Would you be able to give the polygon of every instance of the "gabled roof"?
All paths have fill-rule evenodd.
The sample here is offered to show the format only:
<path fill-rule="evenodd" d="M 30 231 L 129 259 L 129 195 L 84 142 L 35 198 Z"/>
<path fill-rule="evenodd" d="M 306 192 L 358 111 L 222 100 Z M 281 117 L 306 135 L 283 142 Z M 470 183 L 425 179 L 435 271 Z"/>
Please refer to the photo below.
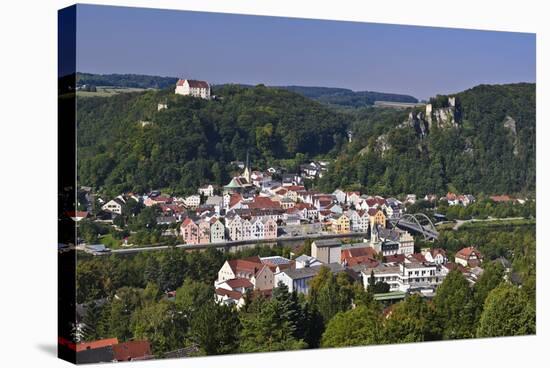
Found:
<path fill-rule="evenodd" d="M 473 255 L 474 255 L 478 258 L 481 258 L 481 254 L 475 247 L 471 246 L 472 247 L 467 247 L 463 248 L 456 253 L 456 256 L 463 259 L 468 259 Z"/>
<path fill-rule="evenodd" d="M 371 247 L 364 246 L 366 247 L 362 247 L 352 248 L 342 249 L 341 256 L 342 261 L 347 259 L 348 260 L 355 257 L 365 257 L 374 258 L 376 254 L 376 251 Z"/>
<path fill-rule="evenodd" d="M 95 349 L 114 345 L 114 344 L 118 344 L 118 340 L 115 336 L 114 338 L 109 338 L 98 340 L 88 342 L 84 342 L 76 344 L 76 350 L 77 352 L 85 350 Z"/>
<path fill-rule="evenodd" d="M 384 261 L 387 263 L 403 263 L 405 259 L 405 255 L 403 254 L 393 254 L 395 255 L 386 256 L 384 257 Z"/>
<path fill-rule="evenodd" d="M 196 225 L 196 224 L 191 218 L 187 217 L 186 217 L 184 221 L 182 222 L 182 226 L 189 226 L 187 225 L 192 224 Z"/>
<path fill-rule="evenodd" d="M 149 341 L 129 341 L 127 342 L 113 345 L 112 349 L 114 354 L 114 358 L 118 361 L 123 361 L 140 360 L 149 359 L 153 358 Z"/>
<path fill-rule="evenodd" d="M 426 262 L 426 260 L 424 256 L 420 253 L 414 253 L 409 255 L 409 258 L 413 258 L 415 260 L 419 262 Z"/>
<path fill-rule="evenodd" d="M 258 256 L 253 256 L 255 257 L 251 257 L 243 259 L 238 259 L 227 261 L 230 267 L 234 273 L 243 272 L 249 272 L 254 274 L 261 268 L 263 264 Z"/>
<path fill-rule="evenodd" d="M 251 203 L 248 203 L 248 208 L 252 209 L 257 208 L 263 209 L 270 208 L 280 208 L 280 206 L 277 202 L 273 201 L 269 198 L 266 197 L 256 196 Z"/>
<path fill-rule="evenodd" d="M 190 87 L 193 88 L 209 88 L 209 84 L 205 81 L 195 80 L 191 80 L 179 79 L 177 83 L 177 86 L 183 86 L 186 80 L 188 82 Z"/>
<path fill-rule="evenodd" d="M 435 258 L 436 256 L 440 254 L 444 257 L 446 257 L 446 251 L 444 249 L 440 248 L 433 248 L 429 250 L 430 254 Z"/>
<path fill-rule="evenodd" d="M 228 280 L 224 282 L 233 289 L 242 287 L 245 288 L 253 288 L 254 285 L 247 279 L 245 278 L 236 278 Z"/>
<path fill-rule="evenodd" d="M 215 288 L 215 293 L 220 296 L 226 296 L 229 298 L 237 301 L 242 298 L 243 294 L 237 291 L 227 290 L 228 289 L 217 288 L 216 290 Z"/>

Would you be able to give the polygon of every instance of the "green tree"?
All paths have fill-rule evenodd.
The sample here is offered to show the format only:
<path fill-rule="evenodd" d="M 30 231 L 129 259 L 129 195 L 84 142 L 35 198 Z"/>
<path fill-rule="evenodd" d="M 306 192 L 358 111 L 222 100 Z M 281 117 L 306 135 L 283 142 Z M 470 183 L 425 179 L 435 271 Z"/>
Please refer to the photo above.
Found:
<path fill-rule="evenodd" d="M 529 300 L 528 296 L 518 287 L 503 283 L 499 286 L 491 291 L 486 299 L 484 309 L 481 315 L 479 326 L 477 332 L 477 337 L 488 337 L 511 336 L 533 334 L 536 332 L 536 311 L 533 304 Z"/>
<path fill-rule="evenodd" d="M 345 273 L 333 274 L 328 267 L 321 267 L 319 272 L 310 282 L 309 293 L 311 301 L 315 306 L 323 318 L 324 321 L 327 322 L 340 311 L 345 311 L 351 307 L 351 303 L 354 293 L 354 288 L 350 281 L 349 276 Z"/>
<path fill-rule="evenodd" d="M 174 303 L 164 300 L 162 300 L 157 303 L 151 303 L 139 309 L 132 315 L 131 322 L 131 326 L 134 338 L 139 339 L 145 339 L 151 342 L 154 354 L 160 356 L 165 352 L 180 348 L 183 346 L 186 328 L 186 321 L 176 309 Z"/>
<path fill-rule="evenodd" d="M 194 312 L 190 321 L 190 330 L 189 335 L 191 340 L 198 344 L 200 351 L 204 354 L 208 355 L 236 353 L 239 345 L 239 339 L 240 323 L 237 312 L 228 306 L 216 304 L 211 298 L 205 302 Z"/>
<path fill-rule="evenodd" d="M 474 330 L 475 307 L 471 290 L 468 282 L 459 271 L 453 270 L 447 275 L 442 283 L 438 288 L 434 300 L 437 321 L 436 326 L 440 331 L 441 338 L 446 339 L 451 339 L 470 338 L 475 335 Z"/>
<path fill-rule="evenodd" d="M 82 321 L 83 326 L 81 331 L 82 335 L 82 341 L 91 341 L 99 339 L 103 337 L 103 329 L 102 308 L 95 302 L 90 302 L 87 306 L 86 313 Z"/>
<path fill-rule="evenodd" d="M 211 286 L 203 282 L 195 281 L 189 278 L 186 278 L 181 287 L 176 290 L 176 298 L 175 303 L 178 309 L 189 319 L 193 319 L 193 315 L 198 311 L 208 302 L 212 300 L 214 291 Z"/>
<path fill-rule="evenodd" d="M 384 340 L 388 343 L 400 343 L 425 341 L 430 339 L 429 320 L 431 312 L 426 302 L 421 296 L 414 294 L 407 298 L 403 301 L 396 304 L 391 308 L 391 313 L 385 322 L 384 331 Z"/>
<path fill-rule="evenodd" d="M 503 281 L 504 274 L 504 270 L 501 264 L 496 262 L 487 262 L 484 267 L 484 272 L 474 286 L 474 294 L 473 294 L 476 307 L 476 322 L 479 320 L 487 295 Z"/>
<path fill-rule="evenodd" d="M 282 304 L 276 301 L 257 301 L 255 300 L 249 308 L 249 312 L 241 314 L 242 329 L 240 335 L 240 352 L 256 352 L 269 351 L 292 350 L 302 349 L 307 347 L 305 342 L 294 337 L 291 323 L 287 319 L 282 316 L 285 312 Z"/>
<path fill-rule="evenodd" d="M 325 331 L 322 337 L 321 344 L 322 347 L 341 347 L 377 344 L 382 342 L 381 332 L 383 327 L 380 315 L 377 310 L 371 307 L 363 306 L 359 306 L 354 309 L 344 312 L 340 312 L 333 317 L 329 322 Z"/>
<path fill-rule="evenodd" d="M 304 339 L 305 335 L 305 327 L 304 322 L 305 314 L 298 300 L 296 292 L 289 293 L 286 284 L 281 283 L 273 289 L 272 298 L 278 304 L 281 311 L 281 317 L 285 319 L 289 322 L 289 327 L 294 337 L 298 339 Z"/>

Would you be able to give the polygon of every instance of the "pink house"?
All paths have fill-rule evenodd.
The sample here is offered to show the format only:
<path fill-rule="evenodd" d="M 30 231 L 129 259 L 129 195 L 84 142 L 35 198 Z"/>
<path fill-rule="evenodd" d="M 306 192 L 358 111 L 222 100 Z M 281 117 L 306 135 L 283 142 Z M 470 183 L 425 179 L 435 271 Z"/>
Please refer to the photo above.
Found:
<path fill-rule="evenodd" d="M 277 223 L 271 218 L 265 218 L 267 219 L 263 219 L 264 227 L 264 239 L 275 239 L 277 236 Z"/>
<path fill-rule="evenodd" d="M 189 218 L 186 218 L 181 225 L 180 228 L 184 243 L 187 244 L 199 244 L 199 227 L 194 221 Z"/>
<path fill-rule="evenodd" d="M 205 220 L 203 220 L 199 222 L 198 228 L 199 232 L 198 237 L 198 243 L 201 244 L 206 244 L 210 242 L 210 222 Z"/>

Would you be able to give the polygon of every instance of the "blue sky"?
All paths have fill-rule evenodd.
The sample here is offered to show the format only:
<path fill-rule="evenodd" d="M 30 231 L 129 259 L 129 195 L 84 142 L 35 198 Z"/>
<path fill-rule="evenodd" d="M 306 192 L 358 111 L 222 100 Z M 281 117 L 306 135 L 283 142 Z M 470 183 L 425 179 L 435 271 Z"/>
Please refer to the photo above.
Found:
<path fill-rule="evenodd" d="M 467 30 L 410 26 L 208 13 L 107 6 L 79 5 L 77 12 L 77 70 L 83 72 L 102 73 L 130 73 L 203 79 L 213 83 L 240 83 L 251 84 L 323 86 L 410 94 L 419 98 L 426 98 L 439 93 L 453 93 L 484 83 L 535 82 L 536 43 L 534 34 Z"/>

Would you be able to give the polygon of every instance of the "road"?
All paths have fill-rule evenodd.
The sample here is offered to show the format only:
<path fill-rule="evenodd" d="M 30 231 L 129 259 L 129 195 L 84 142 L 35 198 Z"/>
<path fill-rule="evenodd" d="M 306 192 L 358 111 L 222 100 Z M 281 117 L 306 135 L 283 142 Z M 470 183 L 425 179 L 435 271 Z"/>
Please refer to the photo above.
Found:
<path fill-rule="evenodd" d="M 365 232 L 351 232 L 353 233 L 337 234 L 313 234 L 298 236 L 289 236 L 279 237 L 275 239 L 256 239 L 236 241 L 228 241 L 220 243 L 192 244 L 178 244 L 174 246 L 167 245 L 161 246 L 146 246 L 122 249 L 116 249 L 102 254 L 100 255 L 119 254 L 128 254 L 142 252 L 146 251 L 165 250 L 173 248 L 182 248 L 192 250 L 212 248 L 228 248 L 245 245 L 254 245 L 262 243 L 281 243 L 299 241 L 309 239 L 314 239 L 351 238 L 364 237 L 368 234 Z"/>
<path fill-rule="evenodd" d="M 521 220 L 525 218 L 523 217 L 516 217 L 500 218 L 496 218 L 490 217 L 486 219 L 480 219 L 460 220 L 456 220 L 456 224 L 453 226 L 453 230 L 458 230 L 462 225 L 466 223 L 481 222 L 502 221 Z"/>

